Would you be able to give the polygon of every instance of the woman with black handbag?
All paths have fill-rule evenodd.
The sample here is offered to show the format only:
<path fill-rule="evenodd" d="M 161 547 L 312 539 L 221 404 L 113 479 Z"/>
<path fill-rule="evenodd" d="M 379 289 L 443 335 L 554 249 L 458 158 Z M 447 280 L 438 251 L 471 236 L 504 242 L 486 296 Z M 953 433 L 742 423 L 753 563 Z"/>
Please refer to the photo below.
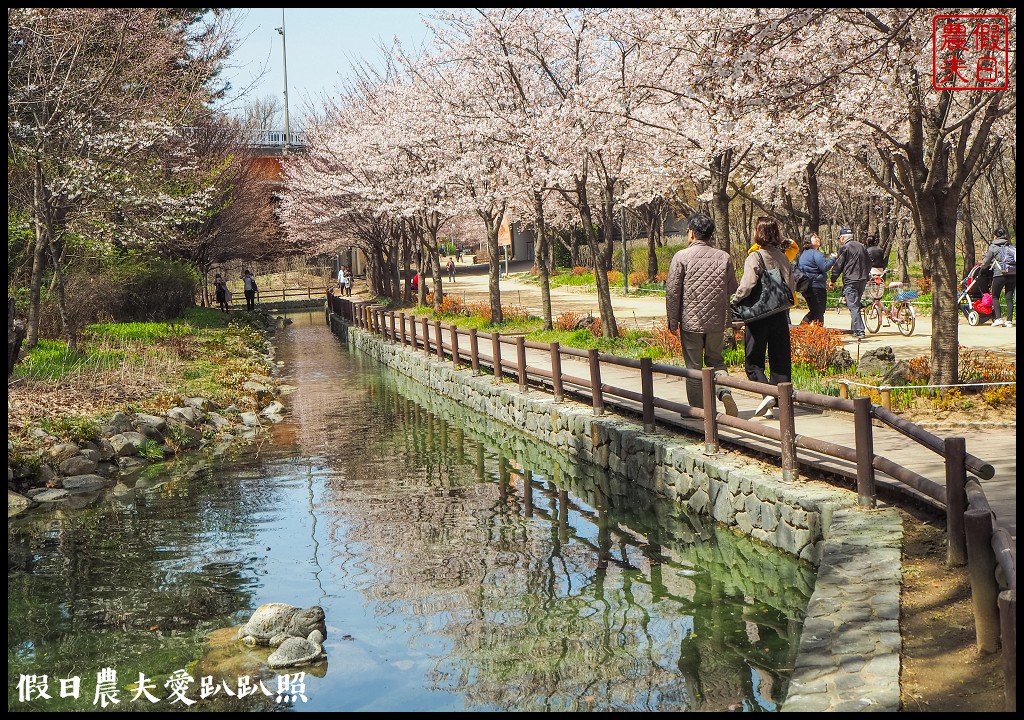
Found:
<path fill-rule="evenodd" d="M 748 379 L 757 382 L 775 384 L 791 381 L 791 347 L 788 309 L 794 305 L 794 288 L 791 263 L 781 248 L 783 241 L 777 223 L 769 217 L 763 216 L 757 218 L 753 241 L 760 249 L 747 255 L 739 285 L 731 300 L 734 317 L 745 320 L 745 369 Z M 775 397 L 766 394 L 753 415 L 773 418 L 772 409 L 778 404 Z M 770 373 L 766 369 L 766 355 Z"/>

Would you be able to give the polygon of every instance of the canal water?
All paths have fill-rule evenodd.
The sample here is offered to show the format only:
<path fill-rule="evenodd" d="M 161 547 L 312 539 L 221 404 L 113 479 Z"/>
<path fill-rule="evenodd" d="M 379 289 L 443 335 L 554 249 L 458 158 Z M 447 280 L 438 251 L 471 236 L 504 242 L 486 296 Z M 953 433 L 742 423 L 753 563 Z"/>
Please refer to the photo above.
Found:
<path fill-rule="evenodd" d="M 814 576 L 813 569 L 630 486 L 629 482 L 566 457 L 522 434 L 472 413 L 344 347 L 325 325 L 322 311 L 292 313 L 275 340 L 290 414 L 264 442 L 158 465 L 102 494 L 78 497 L 73 505 L 34 509 L 9 521 L 9 710 L 543 711 L 547 710 L 774 711 L 784 697 Z M 276 672 L 265 669 L 268 650 L 236 643 L 233 631 L 262 603 L 323 606 L 327 622 L 326 661 L 316 666 Z"/>

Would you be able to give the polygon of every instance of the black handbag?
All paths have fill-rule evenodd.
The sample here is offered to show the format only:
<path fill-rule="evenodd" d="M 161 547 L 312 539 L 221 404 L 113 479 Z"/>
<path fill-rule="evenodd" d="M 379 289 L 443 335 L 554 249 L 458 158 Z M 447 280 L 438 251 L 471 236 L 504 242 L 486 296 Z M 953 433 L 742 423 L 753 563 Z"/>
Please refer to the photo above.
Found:
<path fill-rule="evenodd" d="M 755 289 L 745 298 L 737 303 L 731 303 L 730 308 L 734 319 L 740 320 L 746 323 L 754 322 L 790 309 L 794 305 L 793 294 L 778 268 L 767 270 L 759 249 L 758 256 L 762 269 Z"/>

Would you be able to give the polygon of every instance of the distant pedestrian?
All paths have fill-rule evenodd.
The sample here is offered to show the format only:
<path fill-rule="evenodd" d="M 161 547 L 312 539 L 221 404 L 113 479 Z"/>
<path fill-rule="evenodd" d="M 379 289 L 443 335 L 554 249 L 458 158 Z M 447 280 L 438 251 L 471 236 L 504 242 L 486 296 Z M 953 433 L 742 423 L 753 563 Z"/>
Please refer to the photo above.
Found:
<path fill-rule="evenodd" d="M 255 298 L 258 288 L 254 278 L 250 270 L 246 269 L 243 273 L 243 289 L 246 302 L 246 311 L 254 311 L 255 307 Z"/>
<path fill-rule="evenodd" d="M 873 234 L 867 236 L 866 243 L 866 250 L 872 274 L 879 275 L 883 275 L 888 263 L 888 259 L 885 255 L 880 243 L 878 235 Z"/>
<path fill-rule="evenodd" d="M 455 283 L 456 266 L 453 258 L 449 257 L 447 262 L 446 269 L 447 270 L 450 282 Z"/>
<path fill-rule="evenodd" d="M 745 370 L 749 380 L 774 385 L 791 381 L 791 347 L 789 317 L 785 310 L 745 324 Z M 762 216 L 757 218 L 753 240 L 760 247 L 756 252 L 748 253 L 739 285 L 730 302 L 738 303 L 748 297 L 758 286 L 761 273 L 768 270 L 777 269 L 789 288 L 790 292 L 794 291 L 791 262 L 781 248 L 783 242 L 777 223 L 770 217 Z M 753 415 L 773 418 L 772 410 L 777 404 L 775 397 L 766 394 Z"/>
<path fill-rule="evenodd" d="M 870 263 L 865 246 L 854 239 L 852 230 L 843 227 L 839 235 L 840 249 L 834 256 L 835 260 L 830 275 L 833 284 L 841 274 L 843 281 L 843 295 L 851 315 L 851 332 L 857 339 L 865 338 L 865 328 L 861 311 L 861 299 L 869 277 Z"/>
<path fill-rule="evenodd" d="M 726 331 L 730 331 L 729 295 L 738 288 L 734 267 L 728 253 L 711 245 L 715 227 L 713 220 L 704 213 L 696 213 L 688 219 L 688 246 L 675 254 L 671 261 L 666 284 L 666 300 L 668 328 L 672 333 L 679 332 L 685 366 L 690 369 L 699 370 L 706 366 L 714 368 L 716 376 L 729 374 L 724 359 L 724 343 Z M 700 379 L 686 378 L 687 403 L 692 407 L 703 408 L 702 383 Z M 720 388 L 717 393 L 728 415 L 737 416 L 738 410 L 730 389 Z"/>
<path fill-rule="evenodd" d="M 801 321 L 801 325 L 813 322 L 824 325 L 824 315 L 827 302 L 826 297 L 827 293 L 828 273 L 834 262 L 832 258 L 826 256 L 820 251 L 821 241 L 819 233 L 809 233 L 803 243 L 802 251 L 797 260 L 796 267 L 809 279 L 810 285 L 807 290 L 802 293 L 808 305 L 808 312 Z"/>
<path fill-rule="evenodd" d="M 997 228 L 993 234 L 993 239 L 981 263 L 983 269 L 990 268 L 993 274 L 991 288 L 993 313 L 994 317 L 992 327 L 1003 326 L 1012 327 L 1014 314 L 1016 275 L 1015 249 L 1004 228 Z M 1006 295 L 1006 319 L 1002 319 L 1001 302 L 1001 297 L 1004 291 Z"/>
<path fill-rule="evenodd" d="M 229 311 L 228 305 L 229 299 L 229 292 L 224 278 L 222 278 L 221 274 L 217 273 L 214 278 L 215 298 L 216 302 L 221 310 L 226 313 Z"/>
<path fill-rule="evenodd" d="M 346 265 L 342 267 L 343 274 L 342 294 L 346 296 L 351 296 L 352 293 L 353 279 L 352 273 L 350 267 Z"/>

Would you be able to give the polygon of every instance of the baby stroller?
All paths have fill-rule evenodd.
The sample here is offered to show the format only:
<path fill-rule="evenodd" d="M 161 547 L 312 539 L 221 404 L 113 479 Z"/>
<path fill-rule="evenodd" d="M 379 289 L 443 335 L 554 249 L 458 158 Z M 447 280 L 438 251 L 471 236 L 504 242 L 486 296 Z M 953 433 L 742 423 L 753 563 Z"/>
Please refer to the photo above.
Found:
<path fill-rule="evenodd" d="M 993 312 L 990 290 L 992 279 L 992 270 L 982 268 L 981 264 L 975 264 L 961 282 L 961 291 L 958 296 L 958 307 L 964 315 L 971 326 L 976 326 L 991 319 Z M 984 302 L 987 298 L 988 302 Z"/>

